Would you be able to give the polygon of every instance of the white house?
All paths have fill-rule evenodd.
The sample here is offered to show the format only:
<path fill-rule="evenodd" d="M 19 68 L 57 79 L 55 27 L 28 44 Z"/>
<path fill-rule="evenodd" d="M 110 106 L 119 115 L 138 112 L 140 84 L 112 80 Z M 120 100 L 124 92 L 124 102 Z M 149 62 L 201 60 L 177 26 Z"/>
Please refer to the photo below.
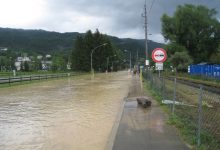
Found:
<path fill-rule="evenodd" d="M 38 55 L 37 58 L 38 60 L 42 60 L 43 56 L 42 55 Z"/>
<path fill-rule="evenodd" d="M 26 57 L 17 57 L 15 63 L 16 70 L 20 71 L 21 69 L 21 64 L 26 61 L 27 62 L 31 62 L 31 59 L 29 57 L 25 56 Z"/>
<path fill-rule="evenodd" d="M 0 51 L 7 51 L 9 49 L 5 47 L 0 47 Z"/>

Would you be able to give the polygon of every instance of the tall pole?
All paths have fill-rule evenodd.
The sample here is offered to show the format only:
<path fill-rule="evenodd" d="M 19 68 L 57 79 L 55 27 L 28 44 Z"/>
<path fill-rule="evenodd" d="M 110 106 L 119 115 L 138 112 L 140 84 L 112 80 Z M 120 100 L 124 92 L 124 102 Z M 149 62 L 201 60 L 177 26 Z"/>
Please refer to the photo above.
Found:
<path fill-rule="evenodd" d="M 91 50 L 91 57 L 90 55 L 91 59 L 91 72 L 93 78 L 94 76 L 93 64 L 92 55 L 93 57 L 93 52 L 98 48 L 102 46 L 104 46 L 108 43 L 103 43 L 105 44 L 102 44 L 98 46 Z"/>
<path fill-rule="evenodd" d="M 108 71 L 108 67 L 109 61 L 109 57 L 107 57 L 107 73 Z"/>
<path fill-rule="evenodd" d="M 93 68 L 92 59 L 92 55 L 93 51 L 92 49 L 91 56 L 91 72 L 93 75 Z"/>
<path fill-rule="evenodd" d="M 112 68 L 111 72 L 113 72 L 113 61 L 112 64 Z"/>
<path fill-rule="evenodd" d="M 109 59 L 116 56 L 116 53 L 115 55 L 107 57 L 107 71 L 108 73 L 108 69 Z M 113 68 L 113 61 L 112 63 L 112 68 Z M 112 70 L 113 70 L 113 69 L 112 69 Z"/>
<path fill-rule="evenodd" d="M 144 10 L 144 14 L 143 15 L 144 19 L 144 23 L 145 35 L 145 43 L 146 57 L 146 65 L 149 65 L 147 63 L 149 62 L 148 49 L 147 35 L 147 13 L 146 2 L 145 0 Z"/>
<path fill-rule="evenodd" d="M 131 50 L 130 52 L 130 73 L 131 71 Z"/>

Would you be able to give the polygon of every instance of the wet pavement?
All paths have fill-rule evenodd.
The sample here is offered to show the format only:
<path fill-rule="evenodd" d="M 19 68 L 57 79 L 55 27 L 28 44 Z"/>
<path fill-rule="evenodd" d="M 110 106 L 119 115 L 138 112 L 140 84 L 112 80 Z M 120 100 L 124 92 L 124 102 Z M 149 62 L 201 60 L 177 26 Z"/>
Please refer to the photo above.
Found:
<path fill-rule="evenodd" d="M 187 150 L 189 149 L 179 137 L 175 128 L 170 126 L 166 123 L 168 116 L 163 112 L 159 106 L 156 101 L 150 98 L 152 102 L 152 106 L 147 108 L 142 108 L 144 107 L 138 105 L 136 101 L 136 97 L 144 97 L 149 98 L 145 91 L 143 92 L 141 83 L 138 76 L 134 76 L 132 82 L 132 86 L 130 87 L 130 91 L 126 100 L 121 118 L 115 138 L 112 150 Z"/>

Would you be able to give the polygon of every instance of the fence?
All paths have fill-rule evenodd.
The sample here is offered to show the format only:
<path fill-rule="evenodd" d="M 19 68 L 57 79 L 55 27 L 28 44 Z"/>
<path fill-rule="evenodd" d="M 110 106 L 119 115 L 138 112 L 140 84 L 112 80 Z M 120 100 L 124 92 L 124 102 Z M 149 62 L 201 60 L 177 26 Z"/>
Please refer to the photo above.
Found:
<path fill-rule="evenodd" d="M 190 75 L 196 75 L 207 76 L 205 77 L 220 79 L 220 65 L 190 65 L 189 67 L 189 71 Z"/>
<path fill-rule="evenodd" d="M 209 91 L 207 87 L 200 85 L 195 86 L 185 82 L 177 80 L 176 78 L 165 78 L 163 77 L 159 78 L 158 75 L 155 75 L 149 72 L 144 73 L 144 78 L 149 82 L 147 82 L 154 91 L 156 91 L 161 98 L 161 102 L 168 107 L 170 111 L 170 115 L 175 117 L 179 121 L 176 125 L 186 134 L 191 138 L 188 142 L 192 145 L 196 145 L 196 148 L 200 149 L 215 150 L 220 150 L 220 96 L 218 92 L 214 93 Z"/>
<path fill-rule="evenodd" d="M 29 75 L 14 77 L 6 77 L 0 78 L 0 84 L 9 84 L 19 82 L 29 81 L 38 80 L 44 80 L 54 78 L 59 78 L 63 77 L 72 76 L 79 75 L 79 72 L 78 74 L 74 73 L 61 73 L 59 74 L 52 74 L 36 75 Z"/>

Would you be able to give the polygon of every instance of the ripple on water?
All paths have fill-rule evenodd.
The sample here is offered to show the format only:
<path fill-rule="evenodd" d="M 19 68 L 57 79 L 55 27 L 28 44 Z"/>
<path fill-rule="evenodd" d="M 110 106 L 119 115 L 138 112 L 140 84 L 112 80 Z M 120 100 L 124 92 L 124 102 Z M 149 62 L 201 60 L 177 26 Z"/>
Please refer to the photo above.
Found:
<path fill-rule="evenodd" d="M 129 78 L 126 72 L 121 72 L 113 74 L 104 74 L 96 75 L 94 80 L 90 80 L 87 76 L 76 77 L 31 84 L 23 86 L 17 86 L 17 88 L 11 88 L 6 91 L 0 91 L 0 95 L 1 99 L 0 104 L 0 147 L 4 147 L 4 150 L 19 149 L 26 150 L 33 149 L 31 150 L 51 149 L 55 150 L 62 149 L 79 149 L 102 150 L 104 148 L 123 99 L 128 93 Z M 5 93 L 9 93 L 6 96 Z"/>

